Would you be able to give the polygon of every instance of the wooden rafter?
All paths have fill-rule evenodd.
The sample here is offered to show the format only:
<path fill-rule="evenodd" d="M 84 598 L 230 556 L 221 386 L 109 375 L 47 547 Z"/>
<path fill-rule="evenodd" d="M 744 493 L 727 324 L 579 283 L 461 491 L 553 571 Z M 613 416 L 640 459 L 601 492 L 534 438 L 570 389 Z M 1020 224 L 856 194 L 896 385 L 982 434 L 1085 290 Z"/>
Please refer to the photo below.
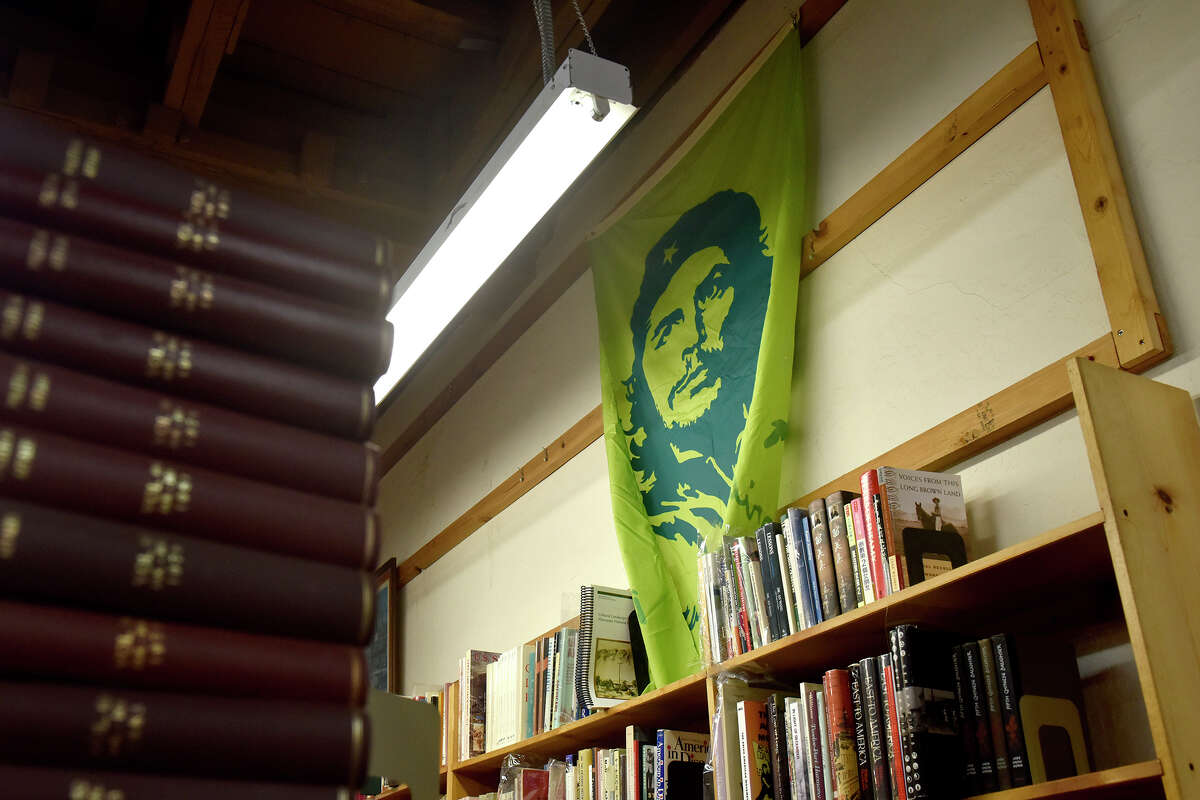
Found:
<path fill-rule="evenodd" d="M 234 51 L 241 26 L 246 16 L 250 0 L 192 0 L 164 95 L 163 106 L 178 111 L 187 125 L 198 126 L 222 58 Z"/>

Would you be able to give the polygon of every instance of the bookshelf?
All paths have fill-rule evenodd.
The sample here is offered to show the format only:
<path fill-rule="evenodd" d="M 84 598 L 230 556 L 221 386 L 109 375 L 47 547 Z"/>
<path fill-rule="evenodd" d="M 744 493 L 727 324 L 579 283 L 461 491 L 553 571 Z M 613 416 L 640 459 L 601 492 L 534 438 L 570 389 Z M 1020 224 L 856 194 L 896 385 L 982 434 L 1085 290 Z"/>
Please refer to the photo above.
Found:
<path fill-rule="evenodd" d="M 564 756 L 586 747 L 622 745 L 625 725 L 706 730 L 719 672 L 736 669 L 764 671 L 786 680 L 811 679 L 823 671 L 886 648 L 888 628 L 906 621 L 980 635 L 1002 630 L 1043 630 L 1078 639 L 1098 628 L 1118 629 L 1131 642 L 1157 759 L 1114 766 L 1071 778 L 982 795 L 990 800 L 1032 800 L 1036 798 L 1197 798 L 1200 792 L 1195 766 L 1200 759 L 1200 708 L 1171 700 L 1194 697 L 1200 672 L 1194 647 L 1200 643 L 1200 622 L 1178 611 L 1200 607 L 1200 483 L 1200 430 L 1191 398 L 1186 391 L 1079 358 L 1066 365 L 1099 499 L 1097 511 L 850 612 L 553 731 L 459 762 L 452 746 L 446 771 L 448 800 L 494 791 L 505 756 L 519 752 L 537 759 Z M 451 691 L 447 705 L 450 742 L 456 742 L 457 691 Z"/>

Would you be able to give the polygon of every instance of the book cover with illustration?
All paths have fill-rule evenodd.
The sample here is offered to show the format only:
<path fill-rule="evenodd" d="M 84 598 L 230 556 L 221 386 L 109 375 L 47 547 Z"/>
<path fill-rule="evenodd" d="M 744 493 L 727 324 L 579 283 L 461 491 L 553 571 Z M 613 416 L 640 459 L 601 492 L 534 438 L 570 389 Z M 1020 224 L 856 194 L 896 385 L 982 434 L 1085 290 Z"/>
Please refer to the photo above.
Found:
<path fill-rule="evenodd" d="M 737 705 L 742 778 L 743 800 L 774 800 L 775 793 L 770 750 L 770 739 L 766 703 L 762 701 L 739 701 Z"/>
<path fill-rule="evenodd" d="M 898 543 L 904 529 L 917 529 L 955 533 L 965 541 L 968 533 L 968 523 L 961 478 L 953 474 L 888 467 L 881 467 L 878 471 L 880 483 L 885 485 L 887 504 L 886 514 Z M 902 569 L 904 559 L 901 553 L 891 553 Z M 936 572 L 936 565 L 931 565 Z"/>
<path fill-rule="evenodd" d="M 656 737 L 655 764 L 656 774 L 656 800 L 663 800 L 667 797 L 670 773 L 669 766 L 672 762 L 682 761 L 703 763 L 708 760 L 710 740 L 710 734 L 666 729 L 658 729 Z"/>
<path fill-rule="evenodd" d="M 638 695 L 628 618 L 634 610 L 632 595 L 630 591 L 597 586 L 583 587 L 581 595 L 581 613 L 577 656 L 579 676 L 585 679 L 578 681 L 582 705 L 592 708 L 613 706 Z"/>

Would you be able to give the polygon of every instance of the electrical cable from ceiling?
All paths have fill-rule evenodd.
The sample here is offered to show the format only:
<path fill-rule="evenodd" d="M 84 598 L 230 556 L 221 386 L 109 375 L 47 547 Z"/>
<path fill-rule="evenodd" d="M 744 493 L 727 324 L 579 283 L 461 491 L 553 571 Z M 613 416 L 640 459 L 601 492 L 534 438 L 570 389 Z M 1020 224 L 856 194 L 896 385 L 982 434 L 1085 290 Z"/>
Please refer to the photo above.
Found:
<path fill-rule="evenodd" d="M 555 71 L 555 48 L 553 20 L 552 0 L 532 0 L 539 35 L 540 49 L 540 59 L 544 85 L 550 83 Z M 598 55 L 583 13 L 577 0 L 570 1 L 590 52 L 594 55 Z"/>

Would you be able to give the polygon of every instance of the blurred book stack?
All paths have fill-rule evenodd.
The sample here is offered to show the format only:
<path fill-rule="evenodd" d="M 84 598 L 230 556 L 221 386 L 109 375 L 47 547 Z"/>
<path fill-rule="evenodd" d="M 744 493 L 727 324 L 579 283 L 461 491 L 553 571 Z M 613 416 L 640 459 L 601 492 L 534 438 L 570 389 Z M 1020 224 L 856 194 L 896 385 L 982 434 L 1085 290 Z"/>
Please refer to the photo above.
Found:
<path fill-rule="evenodd" d="M 217 185 L 152 160 L 88 140 L 0 108 L 0 475 L 0 779 L 5 797 L 242 798 L 340 799 L 363 780 L 368 750 L 364 645 L 373 629 L 373 570 L 378 552 L 378 450 L 367 441 L 374 421 L 373 383 L 390 360 L 388 243 L 372 235 Z"/>

